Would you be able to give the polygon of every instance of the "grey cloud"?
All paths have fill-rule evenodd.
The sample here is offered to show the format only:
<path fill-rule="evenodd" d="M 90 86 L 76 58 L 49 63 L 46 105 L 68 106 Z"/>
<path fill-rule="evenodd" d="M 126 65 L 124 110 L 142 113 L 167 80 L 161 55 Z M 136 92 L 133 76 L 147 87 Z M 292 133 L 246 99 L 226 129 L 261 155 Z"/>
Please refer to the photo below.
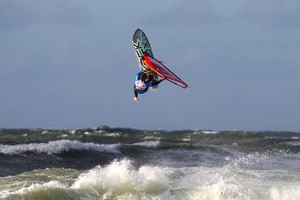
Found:
<path fill-rule="evenodd" d="M 0 28 L 13 28 L 20 27 L 29 26 L 37 24 L 78 24 L 87 23 L 90 19 L 87 9 L 83 6 L 77 5 L 73 2 L 69 0 L 55 0 L 51 1 L 43 0 L 31 0 L 15 1 L 7 0 L 0 3 Z"/>
<path fill-rule="evenodd" d="M 208 1 L 204 1 L 191 0 L 187 1 L 183 1 L 182 3 L 175 6 L 167 12 L 152 18 L 150 22 L 154 23 L 157 25 L 174 25 L 181 24 L 192 25 L 196 25 L 202 23 L 212 23 L 219 22 L 221 19 L 217 14 L 214 9 L 213 5 Z"/>
<path fill-rule="evenodd" d="M 265 26 L 270 27 L 281 27 L 300 26 L 300 20 L 299 22 L 300 14 L 300 6 L 292 6 L 288 1 L 276 0 L 252 0 L 246 2 L 244 7 L 241 11 L 240 15 L 238 17 L 243 20 L 247 20 L 248 22 L 252 22 L 259 23 Z"/>

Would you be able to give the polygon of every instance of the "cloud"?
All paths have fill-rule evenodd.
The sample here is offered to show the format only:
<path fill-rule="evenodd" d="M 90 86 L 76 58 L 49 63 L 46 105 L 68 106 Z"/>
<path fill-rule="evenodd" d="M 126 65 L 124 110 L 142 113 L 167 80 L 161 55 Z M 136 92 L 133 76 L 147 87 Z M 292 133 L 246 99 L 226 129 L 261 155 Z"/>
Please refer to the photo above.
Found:
<path fill-rule="evenodd" d="M 187 0 L 189 1 L 183 1 L 182 3 L 175 6 L 171 9 L 170 10 L 151 19 L 150 22 L 153 23 L 160 25 L 175 25 L 182 24 L 191 25 L 195 25 L 203 23 L 214 23 L 220 21 L 221 19 L 217 14 L 214 9 L 213 5 L 208 1 L 202 0 L 204 1 L 191 0 Z"/>
<path fill-rule="evenodd" d="M 182 25 L 195 26 L 203 24 L 212 24 L 221 23 L 228 24 L 240 21 L 244 23 L 258 23 L 270 27 L 299 27 L 300 25 L 300 3 L 296 0 L 242 0 L 238 2 L 233 0 L 224 2 L 219 0 L 203 0 L 199 1 L 195 0 L 187 0 L 175 5 L 168 10 L 149 19 L 151 24 L 166 26 Z"/>
<path fill-rule="evenodd" d="M 13 1 L 7 0 L 0 3 L 0 28 L 11 28 L 24 27 L 32 25 L 41 24 L 78 24 L 87 23 L 89 20 L 89 16 L 86 7 L 74 4 L 71 0 L 54 0 L 50 1 L 44 0 L 33 0 Z"/>
<path fill-rule="evenodd" d="M 249 22 L 253 22 L 262 24 L 266 26 L 273 27 L 281 27 L 296 26 L 300 26 L 300 20 L 299 22 L 300 14 L 300 6 L 294 5 L 291 2 L 279 0 L 250 0 L 252 1 L 247 1 L 239 16 L 242 20 L 246 20 Z"/>

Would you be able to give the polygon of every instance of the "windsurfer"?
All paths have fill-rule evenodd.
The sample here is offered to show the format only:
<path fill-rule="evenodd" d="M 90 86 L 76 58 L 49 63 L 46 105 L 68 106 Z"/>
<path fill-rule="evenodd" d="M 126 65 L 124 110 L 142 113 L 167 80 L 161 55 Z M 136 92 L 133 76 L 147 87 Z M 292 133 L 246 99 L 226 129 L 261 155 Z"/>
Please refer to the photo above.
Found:
<path fill-rule="evenodd" d="M 158 81 L 154 78 L 153 74 L 144 72 L 145 71 L 141 71 L 137 74 L 136 79 L 134 85 L 134 92 L 135 98 L 134 96 L 134 101 L 138 101 L 138 94 L 142 94 L 146 92 L 147 92 L 149 87 L 153 87 L 157 86 L 160 82 L 164 80 L 164 78 Z"/>

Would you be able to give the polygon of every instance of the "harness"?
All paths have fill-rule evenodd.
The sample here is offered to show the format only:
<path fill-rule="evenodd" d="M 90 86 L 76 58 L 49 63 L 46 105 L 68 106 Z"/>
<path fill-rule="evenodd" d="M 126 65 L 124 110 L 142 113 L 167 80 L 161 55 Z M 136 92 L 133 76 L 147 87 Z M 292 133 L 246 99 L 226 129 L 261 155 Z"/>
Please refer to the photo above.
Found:
<path fill-rule="evenodd" d="M 147 87 L 143 81 L 139 80 L 137 81 L 135 81 L 135 88 L 138 90 L 145 90 Z"/>

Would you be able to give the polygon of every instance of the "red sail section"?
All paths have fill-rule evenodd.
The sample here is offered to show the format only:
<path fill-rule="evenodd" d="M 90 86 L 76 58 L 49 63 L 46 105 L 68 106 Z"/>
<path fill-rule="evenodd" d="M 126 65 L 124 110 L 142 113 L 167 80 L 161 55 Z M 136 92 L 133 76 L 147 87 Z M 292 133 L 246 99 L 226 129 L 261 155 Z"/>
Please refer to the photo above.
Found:
<path fill-rule="evenodd" d="M 183 88 L 185 88 L 189 86 L 177 76 L 165 66 L 159 61 L 156 59 L 147 55 L 144 55 L 144 62 L 149 68 L 155 72 L 160 76 L 165 78 L 169 81 Z"/>

